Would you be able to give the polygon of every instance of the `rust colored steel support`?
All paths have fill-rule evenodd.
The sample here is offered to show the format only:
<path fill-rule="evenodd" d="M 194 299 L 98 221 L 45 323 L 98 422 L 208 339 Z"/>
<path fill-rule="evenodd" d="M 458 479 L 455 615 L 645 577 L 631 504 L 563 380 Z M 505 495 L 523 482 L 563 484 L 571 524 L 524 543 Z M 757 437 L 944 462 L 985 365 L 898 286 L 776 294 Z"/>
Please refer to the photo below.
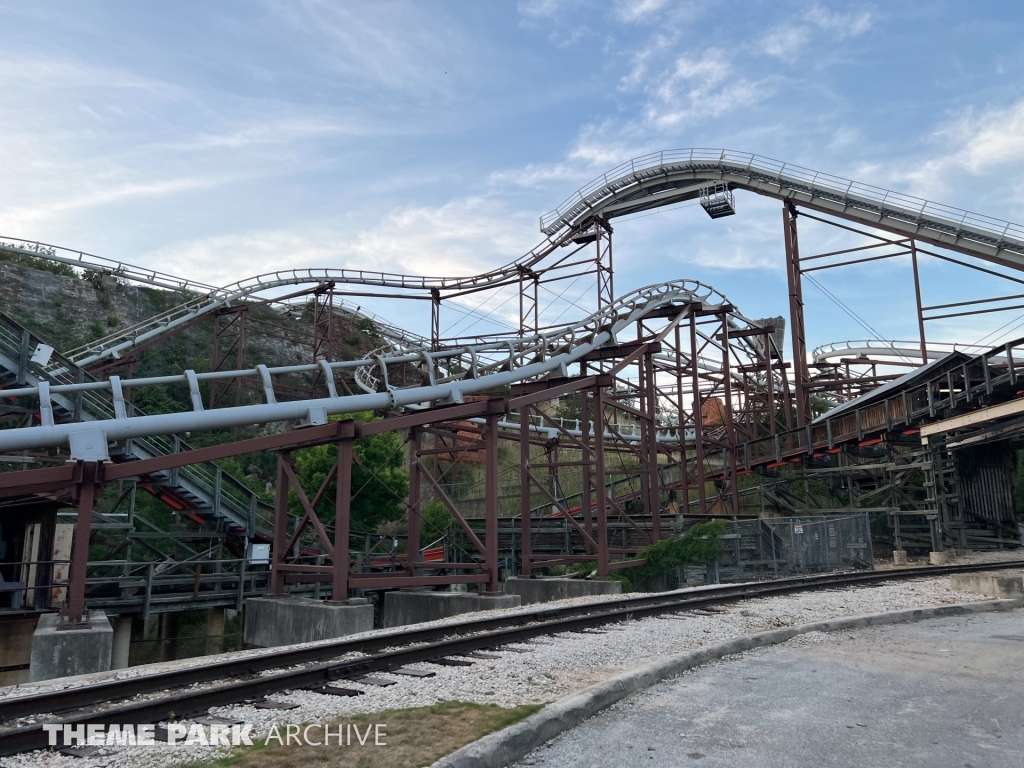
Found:
<path fill-rule="evenodd" d="M 794 203 L 788 202 L 783 207 L 783 217 L 787 275 L 789 292 L 791 333 L 793 352 L 794 390 L 797 414 L 797 427 L 803 427 L 811 422 L 805 322 L 797 225 L 797 211 Z"/>
<path fill-rule="evenodd" d="M 421 543 L 421 480 L 419 459 L 422 445 L 422 433 L 419 427 L 411 427 L 409 434 L 409 499 L 407 533 L 408 537 L 406 550 L 408 559 L 407 570 L 411 578 L 416 576 L 416 569 L 411 564 L 422 559 L 420 555 Z"/>
<path fill-rule="evenodd" d="M 499 477 L 499 457 L 498 453 L 499 433 L 498 422 L 502 418 L 502 414 L 489 414 L 487 418 L 485 441 L 485 571 L 489 574 L 488 591 L 497 593 L 499 589 L 498 554 Z"/>
<path fill-rule="evenodd" d="M 441 300 L 440 293 L 437 288 L 431 288 L 431 351 L 437 351 L 440 347 L 440 322 Z"/>
<path fill-rule="evenodd" d="M 92 518 L 98 489 L 100 468 L 97 462 L 86 462 L 81 464 L 81 478 L 78 491 L 77 518 L 74 536 L 72 557 L 69 571 L 68 602 L 67 615 L 70 622 L 81 622 L 85 614 L 85 591 Z"/>
<path fill-rule="evenodd" d="M 312 357 L 312 362 L 316 363 L 321 360 L 332 362 L 334 282 L 314 292 L 313 323 L 311 339 Z M 323 372 L 318 370 L 313 376 L 312 386 L 314 390 L 326 387 L 327 383 Z"/>
<path fill-rule="evenodd" d="M 591 492 L 591 485 L 593 469 L 593 453 L 591 449 L 592 439 L 590 419 L 590 390 L 584 389 L 579 392 L 580 400 L 582 440 L 581 463 L 581 507 L 583 514 L 583 527 L 589 536 L 594 537 L 593 514 L 593 500 Z"/>
<path fill-rule="evenodd" d="M 332 332 L 333 324 L 332 320 L 333 308 L 334 284 L 330 283 L 325 290 L 314 293 L 314 314 L 313 318 L 312 359 L 314 363 L 320 360 L 332 361 L 331 352 Z"/>
<path fill-rule="evenodd" d="M 926 345 L 925 320 L 923 314 L 922 297 L 920 281 L 916 241 L 911 238 L 910 245 L 914 281 L 917 316 L 919 328 L 920 347 L 922 359 L 922 365 L 927 364 L 928 360 Z"/>
<path fill-rule="evenodd" d="M 527 267 L 519 266 L 519 304 L 520 320 L 519 335 L 524 336 L 534 334 L 539 327 L 539 289 L 540 275 Z"/>
<path fill-rule="evenodd" d="M 676 390 L 677 426 L 679 443 L 682 490 L 682 502 L 679 506 L 679 511 L 684 514 L 688 513 L 690 496 L 689 488 L 691 480 L 687 464 L 687 454 L 685 434 L 686 423 L 683 384 L 685 373 L 682 358 L 682 339 L 680 327 L 678 323 L 674 329 L 675 345 L 675 367 L 674 371 Z"/>
<path fill-rule="evenodd" d="M 344 604 L 348 602 L 350 513 L 350 509 L 352 486 L 351 477 L 353 446 L 354 437 L 348 436 L 338 442 L 338 454 L 336 475 L 335 524 L 335 538 L 331 556 L 333 567 L 332 594 L 330 602 L 336 604 Z"/>
<path fill-rule="evenodd" d="M 728 482 L 731 489 L 731 502 L 732 512 L 734 516 L 738 515 L 738 499 L 736 453 L 736 433 L 733 410 L 732 382 L 731 369 L 731 349 L 728 333 L 729 329 L 727 313 L 721 313 L 720 318 L 722 331 L 721 336 L 723 348 L 723 356 L 722 367 L 725 407 L 726 442 L 729 465 L 722 468 L 728 475 Z"/>
<path fill-rule="evenodd" d="M 607 495 L 604 455 L 604 395 L 603 388 L 599 386 L 594 388 L 594 470 L 593 475 L 597 500 L 596 509 L 598 536 L 598 578 L 607 578 L 609 571 L 609 549 L 607 519 L 608 500 Z"/>
<path fill-rule="evenodd" d="M 247 310 L 247 304 L 238 307 L 226 308 L 216 312 L 214 318 L 213 352 L 212 357 L 213 371 L 232 370 L 241 370 L 244 366 L 244 353 Z M 240 377 L 225 381 L 214 379 L 210 381 L 210 410 L 218 407 L 234 387 L 234 406 L 241 406 L 242 385 Z"/>
<path fill-rule="evenodd" d="M 531 492 L 530 483 L 530 439 L 529 430 L 521 427 L 519 436 L 520 446 L 520 494 L 521 534 L 521 576 L 528 578 L 532 575 L 532 571 Z M 520 408 L 520 419 L 521 425 L 528 423 L 530 406 L 525 405 Z"/>
<path fill-rule="evenodd" d="M 277 462 L 276 493 L 273 526 L 272 550 L 271 554 L 272 566 L 272 571 L 270 583 L 270 594 L 277 596 L 284 595 L 285 573 L 280 567 L 284 565 L 287 555 L 286 549 L 287 533 L 289 489 L 289 480 L 285 464 L 290 460 L 288 452 L 279 452 Z"/>
<path fill-rule="evenodd" d="M 661 538 L 657 435 L 656 406 L 657 397 L 656 376 L 653 354 L 649 352 L 642 356 L 640 363 L 645 371 L 643 378 L 644 390 L 645 419 L 641 420 L 644 459 L 647 466 L 647 476 L 645 505 L 652 521 L 651 537 L 652 543 L 657 543 Z"/>
<path fill-rule="evenodd" d="M 770 435 L 775 435 L 777 431 L 777 419 L 775 397 L 774 376 L 772 365 L 773 356 L 772 349 L 772 333 L 766 333 L 764 337 L 764 345 L 766 365 L 767 397 L 769 432 Z"/>
<path fill-rule="evenodd" d="M 691 357 L 689 362 L 691 374 L 691 383 L 693 394 L 693 418 L 695 434 L 695 464 L 694 481 L 698 489 L 699 514 L 707 515 L 707 504 L 705 484 L 705 473 L 703 444 L 704 440 L 703 429 L 702 404 L 700 394 L 700 376 L 697 364 L 697 353 L 698 347 L 695 315 L 691 314 L 690 319 L 690 339 Z"/>
<path fill-rule="evenodd" d="M 599 313 L 604 307 L 614 303 L 613 267 L 612 252 L 612 229 L 608 223 L 597 219 L 594 224 L 596 236 L 595 242 L 596 250 L 595 264 L 597 281 L 597 309 Z"/>

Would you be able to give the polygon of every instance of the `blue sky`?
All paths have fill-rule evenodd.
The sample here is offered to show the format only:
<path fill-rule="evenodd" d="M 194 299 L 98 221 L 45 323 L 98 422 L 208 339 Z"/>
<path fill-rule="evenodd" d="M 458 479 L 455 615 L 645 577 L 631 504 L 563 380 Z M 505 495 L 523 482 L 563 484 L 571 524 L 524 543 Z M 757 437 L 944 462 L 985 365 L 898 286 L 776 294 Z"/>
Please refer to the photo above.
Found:
<path fill-rule="evenodd" d="M 359 267 L 420 274 L 469 274 L 513 260 L 541 240 L 536 219 L 592 178 L 625 159 L 662 148 L 721 147 L 756 153 L 1018 222 L 1024 221 L 1024 12 L 1017 3 L 840 3 L 523 0 L 519 2 L 253 2 L 0 2 L 5 44 L 0 51 L 0 234 L 51 242 L 220 284 L 261 272 L 301 266 Z M 697 206 L 617 222 L 615 246 L 618 291 L 685 276 L 715 285 L 751 318 L 786 313 L 780 206 L 776 201 L 742 194 L 737 217 L 712 222 Z M 910 266 L 905 259 L 815 275 L 886 338 L 916 338 Z M 924 281 L 926 304 L 1020 291 L 926 259 Z M 870 335 L 811 285 L 806 285 L 810 344 Z M 930 326 L 934 339 L 971 342 L 1018 316 L 1019 311 Z M 424 316 L 409 302 L 366 302 L 393 321 L 424 332 Z M 804 254 L 848 241 L 833 232 L 807 225 L 802 232 Z"/>

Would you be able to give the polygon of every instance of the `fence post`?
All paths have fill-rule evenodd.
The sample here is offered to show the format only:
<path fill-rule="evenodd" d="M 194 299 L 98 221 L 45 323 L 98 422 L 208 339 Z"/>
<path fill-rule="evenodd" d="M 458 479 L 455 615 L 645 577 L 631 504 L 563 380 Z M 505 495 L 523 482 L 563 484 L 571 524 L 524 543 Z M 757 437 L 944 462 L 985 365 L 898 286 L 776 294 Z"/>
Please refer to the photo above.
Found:
<path fill-rule="evenodd" d="M 150 614 L 151 599 L 154 573 L 154 563 L 149 563 L 147 568 L 146 585 L 143 609 L 143 621 L 148 621 Z"/>
<path fill-rule="evenodd" d="M 245 590 L 244 585 L 246 575 L 247 557 L 244 555 L 240 562 L 236 602 L 236 610 L 241 611 L 243 607 Z"/>

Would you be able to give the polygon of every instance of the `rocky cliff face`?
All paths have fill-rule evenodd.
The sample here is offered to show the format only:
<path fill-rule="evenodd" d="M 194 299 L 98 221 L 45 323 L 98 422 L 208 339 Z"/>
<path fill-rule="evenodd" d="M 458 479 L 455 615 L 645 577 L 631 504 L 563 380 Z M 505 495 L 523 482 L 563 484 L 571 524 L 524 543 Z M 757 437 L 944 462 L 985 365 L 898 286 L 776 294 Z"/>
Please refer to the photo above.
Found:
<path fill-rule="evenodd" d="M 89 342 L 140 322 L 188 300 L 185 294 L 122 283 L 98 276 L 86 277 L 52 273 L 21 264 L 0 261 L 0 311 L 5 313 L 62 352 L 68 352 Z M 286 314 L 261 306 L 255 306 L 249 310 L 243 364 L 291 365 L 312 362 L 311 334 L 312 320 L 310 311 Z M 209 371 L 212 363 L 213 322 L 211 318 L 164 341 L 138 356 L 136 375 L 166 374 L 188 367 Z M 332 358 L 338 360 L 358 358 L 376 346 L 378 341 L 346 315 L 339 314 L 334 317 Z"/>
<path fill-rule="evenodd" d="M 91 340 L 140 321 L 182 301 L 185 297 L 170 292 L 104 282 L 98 278 L 93 280 L 56 274 L 8 262 L 0 262 L 0 309 L 62 351 L 67 351 Z"/>

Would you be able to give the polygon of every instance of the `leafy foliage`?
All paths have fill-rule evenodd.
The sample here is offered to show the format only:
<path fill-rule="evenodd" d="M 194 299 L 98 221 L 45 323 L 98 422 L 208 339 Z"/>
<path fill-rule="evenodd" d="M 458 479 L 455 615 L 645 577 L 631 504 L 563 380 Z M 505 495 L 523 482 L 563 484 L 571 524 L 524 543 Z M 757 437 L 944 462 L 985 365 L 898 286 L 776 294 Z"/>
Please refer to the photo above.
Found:
<path fill-rule="evenodd" d="M 400 519 L 405 511 L 404 499 L 408 492 L 409 474 L 402 469 L 404 456 L 398 434 L 388 432 L 361 438 L 354 443 L 353 452 L 358 461 L 353 461 L 352 468 L 351 526 L 354 531 L 375 531 L 379 525 Z M 312 499 L 337 460 L 337 445 L 320 445 L 298 451 L 294 455 L 296 469 L 307 497 Z M 335 514 L 336 481 L 332 481 L 315 510 L 323 523 L 333 522 Z M 301 514 L 302 508 L 294 494 L 290 505 L 293 512 Z M 358 420 L 373 421 L 372 413 L 353 414 Z"/>
<path fill-rule="evenodd" d="M 78 277 L 77 272 L 69 265 L 63 263 L 50 261 L 46 259 L 25 255 L 16 254 L 4 251 L 0 251 L 0 261 L 11 263 L 20 266 L 28 267 L 60 276 L 71 277 Z"/>
<path fill-rule="evenodd" d="M 718 559 L 724 550 L 721 537 L 728 523 L 724 520 L 714 520 L 709 522 L 694 525 L 680 537 L 663 540 L 645 549 L 638 556 L 647 560 L 647 564 L 635 569 L 635 573 L 644 576 L 655 576 L 666 572 L 677 567 L 688 565 L 710 565 Z"/>
<path fill-rule="evenodd" d="M 463 550 L 469 550 L 471 546 L 469 538 L 446 506 L 441 501 L 434 501 L 421 509 L 421 539 L 423 546 L 444 534 L 449 535 L 449 541 L 456 547 Z"/>

